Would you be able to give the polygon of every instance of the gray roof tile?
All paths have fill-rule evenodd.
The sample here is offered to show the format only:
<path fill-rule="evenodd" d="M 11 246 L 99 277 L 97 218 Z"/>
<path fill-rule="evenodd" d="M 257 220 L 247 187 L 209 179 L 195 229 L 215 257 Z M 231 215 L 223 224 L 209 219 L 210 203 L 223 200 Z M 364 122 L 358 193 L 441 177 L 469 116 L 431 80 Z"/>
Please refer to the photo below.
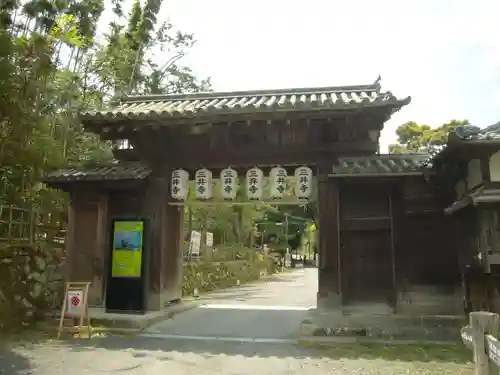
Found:
<path fill-rule="evenodd" d="M 458 126 L 455 130 L 450 133 L 450 138 L 454 137 L 459 139 L 463 141 L 500 141 L 500 122 L 497 123 L 489 126 L 482 129 L 478 127 L 474 126 Z"/>
<path fill-rule="evenodd" d="M 251 114 L 260 112 L 287 111 L 338 110 L 365 107 L 391 106 L 396 110 L 410 102 L 410 97 L 399 99 L 389 92 L 381 92 L 380 79 L 370 85 L 290 89 L 226 92 L 196 93 L 175 95 L 133 96 L 125 98 L 119 106 L 103 111 L 84 112 L 80 115 L 83 121 L 116 120 L 158 118 L 183 118 L 187 117 L 238 114 Z"/>
<path fill-rule="evenodd" d="M 445 214 L 451 214 L 464 208 L 470 205 L 474 205 L 475 206 L 479 204 L 498 203 L 500 202 L 500 189 L 488 188 L 490 189 L 486 189 L 483 185 L 474 191 L 469 193 L 460 199 L 453 202 L 450 206 L 445 209 Z"/>
<path fill-rule="evenodd" d="M 128 180 L 141 180 L 145 179 L 149 176 L 150 172 L 149 168 L 144 164 L 140 162 L 119 162 L 121 163 L 93 167 L 89 168 L 71 168 L 58 170 L 49 174 L 44 178 L 44 182 L 51 183 L 74 182 L 80 182 Z"/>
<path fill-rule="evenodd" d="M 420 173 L 425 166 L 429 156 L 428 154 L 390 154 L 386 155 L 378 155 L 363 157 L 342 157 L 338 159 L 338 163 L 333 166 L 333 170 L 331 176 L 335 177 L 363 175 L 371 175 L 375 176 L 382 175 L 392 175 L 412 173 Z"/>

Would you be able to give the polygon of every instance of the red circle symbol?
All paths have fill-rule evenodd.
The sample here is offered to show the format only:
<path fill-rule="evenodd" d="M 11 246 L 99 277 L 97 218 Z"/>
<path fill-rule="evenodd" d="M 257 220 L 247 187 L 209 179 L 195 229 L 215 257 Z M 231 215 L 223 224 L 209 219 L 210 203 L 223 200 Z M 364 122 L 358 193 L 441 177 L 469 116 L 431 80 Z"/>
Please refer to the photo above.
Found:
<path fill-rule="evenodd" d="M 71 305 L 74 307 L 76 307 L 80 305 L 80 298 L 77 296 L 73 296 L 71 299 Z"/>

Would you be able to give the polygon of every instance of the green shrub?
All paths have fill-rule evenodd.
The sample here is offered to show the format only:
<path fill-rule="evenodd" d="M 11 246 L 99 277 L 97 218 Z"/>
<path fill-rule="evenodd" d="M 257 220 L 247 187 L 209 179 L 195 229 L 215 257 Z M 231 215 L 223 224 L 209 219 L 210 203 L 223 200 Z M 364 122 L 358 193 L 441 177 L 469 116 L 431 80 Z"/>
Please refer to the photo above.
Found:
<path fill-rule="evenodd" d="M 196 288 L 200 293 L 229 287 L 253 281 L 258 280 L 263 272 L 274 273 L 274 263 L 269 259 L 265 259 L 263 255 L 253 251 L 253 260 L 242 260 L 219 262 L 197 262 L 186 264 L 183 270 L 184 274 L 183 279 L 183 296 L 192 295 Z"/>

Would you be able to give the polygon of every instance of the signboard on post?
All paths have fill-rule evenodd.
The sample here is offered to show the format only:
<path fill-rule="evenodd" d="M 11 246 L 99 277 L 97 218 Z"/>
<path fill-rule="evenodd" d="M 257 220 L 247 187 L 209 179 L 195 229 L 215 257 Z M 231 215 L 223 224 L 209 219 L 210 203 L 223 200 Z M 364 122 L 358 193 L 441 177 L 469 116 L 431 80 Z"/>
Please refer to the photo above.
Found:
<path fill-rule="evenodd" d="M 67 299 L 67 311 L 68 315 L 70 314 L 74 316 L 80 316 L 83 312 L 83 304 L 84 294 L 83 290 L 69 290 L 68 289 L 66 301 Z"/>
<path fill-rule="evenodd" d="M 115 278 L 140 278 L 141 276 L 143 249 L 143 243 L 144 221 L 115 221 L 113 229 L 112 269 L 111 276 Z"/>
<path fill-rule="evenodd" d="M 213 233 L 209 232 L 207 232 L 206 235 L 206 246 L 210 248 L 213 247 Z"/>
<path fill-rule="evenodd" d="M 91 283 L 89 282 L 67 282 L 65 288 L 64 300 L 62 305 L 57 338 L 59 338 L 61 333 L 65 328 L 70 328 L 68 330 L 80 332 L 85 327 L 88 334 L 88 338 L 91 338 L 91 325 L 88 304 L 88 296 Z M 70 327 L 64 327 L 65 317 L 78 318 L 78 325 Z"/>
<path fill-rule="evenodd" d="M 189 254 L 192 256 L 199 256 L 200 252 L 201 242 L 201 233 L 197 231 L 192 231 L 191 233 L 189 247 Z"/>

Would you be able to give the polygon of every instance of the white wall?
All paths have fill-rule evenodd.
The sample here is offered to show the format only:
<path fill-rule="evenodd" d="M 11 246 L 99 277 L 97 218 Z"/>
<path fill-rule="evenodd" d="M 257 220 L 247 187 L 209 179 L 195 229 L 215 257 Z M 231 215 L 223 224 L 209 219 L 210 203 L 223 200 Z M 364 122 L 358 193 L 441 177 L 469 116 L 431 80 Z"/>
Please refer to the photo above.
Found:
<path fill-rule="evenodd" d="M 500 180 L 500 151 L 498 151 L 491 156 L 489 161 L 490 177 L 492 182 L 499 182 Z"/>
<path fill-rule="evenodd" d="M 483 178 L 481 168 L 481 164 L 480 159 L 473 159 L 469 161 L 467 168 L 467 190 L 470 190 L 479 185 L 483 182 Z"/>

